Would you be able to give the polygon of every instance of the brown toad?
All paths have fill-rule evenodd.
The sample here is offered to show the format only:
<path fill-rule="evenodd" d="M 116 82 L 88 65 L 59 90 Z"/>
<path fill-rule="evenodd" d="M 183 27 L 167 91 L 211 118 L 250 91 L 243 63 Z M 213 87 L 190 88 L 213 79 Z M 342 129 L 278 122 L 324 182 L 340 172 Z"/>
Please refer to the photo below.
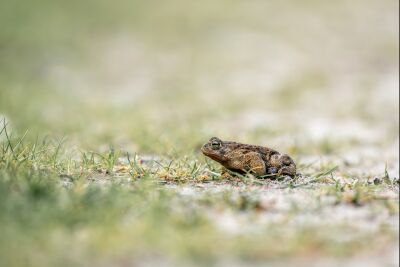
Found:
<path fill-rule="evenodd" d="M 296 166 L 293 160 L 288 155 L 280 153 L 272 149 L 266 147 L 244 144 L 228 141 L 223 141 L 216 137 L 212 137 L 209 141 L 202 146 L 201 151 L 208 157 L 218 162 L 228 169 L 235 172 L 244 173 L 249 172 L 261 177 L 274 177 L 283 175 L 287 175 L 292 177 L 296 175 Z"/>

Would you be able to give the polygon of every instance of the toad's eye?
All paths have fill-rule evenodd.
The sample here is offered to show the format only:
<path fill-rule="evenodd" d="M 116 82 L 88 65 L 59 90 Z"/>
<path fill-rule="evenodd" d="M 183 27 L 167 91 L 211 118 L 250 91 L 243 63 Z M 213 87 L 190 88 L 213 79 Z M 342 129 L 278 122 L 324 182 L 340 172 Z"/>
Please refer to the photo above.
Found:
<path fill-rule="evenodd" d="M 218 142 L 212 142 L 211 145 L 212 149 L 215 150 L 219 149 L 221 146 L 222 145 Z"/>

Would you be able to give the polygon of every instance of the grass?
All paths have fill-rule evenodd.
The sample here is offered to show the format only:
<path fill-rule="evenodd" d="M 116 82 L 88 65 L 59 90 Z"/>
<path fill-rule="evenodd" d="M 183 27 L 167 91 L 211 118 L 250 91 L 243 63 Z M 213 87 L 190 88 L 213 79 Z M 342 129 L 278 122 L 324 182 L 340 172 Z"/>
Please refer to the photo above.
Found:
<path fill-rule="evenodd" d="M 224 259 L 242 262 L 272 262 L 283 259 L 290 260 L 310 257 L 310 253 L 319 257 L 333 257 L 345 258 L 357 252 L 369 250 L 368 240 L 373 241 L 377 249 L 385 249 L 386 242 L 394 242 L 394 229 L 388 226 L 369 234 L 344 220 L 330 226 L 327 233 L 325 224 L 293 226 L 291 222 L 304 214 L 316 214 L 339 205 L 353 207 L 372 206 L 381 213 L 386 211 L 396 217 L 399 212 L 396 199 L 380 194 L 388 187 L 396 186 L 395 181 L 384 173 L 381 184 L 357 181 L 343 182 L 336 179 L 338 166 L 319 170 L 309 164 L 299 167 L 305 175 L 293 181 L 272 181 L 255 179 L 250 176 L 243 176 L 227 180 L 220 177 L 216 164 L 189 156 L 172 160 L 160 159 L 143 160 L 140 156 L 113 150 L 104 153 L 84 152 L 76 160 L 70 157 L 64 144 L 65 139 L 26 141 L 27 133 L 20 137 L 9 135 L 4 119 L 1 132 L 7 137 L 1 144 L 0 164 L 1 230 L 2 241 L 0 245 L 1 266 L 63 266 L 95 264 L 137 264 L 143 261 L 162 261 L 200 265 L 213 265 Z M 334 196 L 330 203 L 319 203 L 315 208 L 304 206 L 289 201 L 291 208 L 287 211 L 263 199 L 264 187 L 273 192 L 287 192 L 308 189 L 313 196 L 308 200 L 313 206 L 318 199 Z M 226 214 L 246 215 L 248 221 L 238 229 L 227 230 L 218 226 Z M 344 235 L 350 227 L 354 229 L 352 234 L 357 236 L 346 241 L 335 240 L 337 234 Z M 201 188 L 198 192 L 187 195 L 183 194 L 185 188 Z M 277 212 L 281 218 L 275 219 L 267 218 Z M 321 219 L 327 219 L 333 215 L 320 215 Z M 266 219 L 266 223 L 257 222 L 262 216 Z M 212 192 L 211 188 L 218 188 L 220 192 Z M 280 246 L 276 246 L 276 240 L 280 240 Z M 175 184 L 179 187 L 167 187 Z M 210 186 L 208 191 L 203 186 Z"/>

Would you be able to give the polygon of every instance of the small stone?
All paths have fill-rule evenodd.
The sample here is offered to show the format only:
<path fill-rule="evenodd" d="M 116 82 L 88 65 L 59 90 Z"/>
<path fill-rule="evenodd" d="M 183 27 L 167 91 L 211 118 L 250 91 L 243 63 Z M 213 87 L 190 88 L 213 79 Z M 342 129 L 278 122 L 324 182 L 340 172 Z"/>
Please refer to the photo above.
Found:
<path fill-rule="evenodd" d="M 378 177 L 375 177 L 373 181 L 374 184 L 377 185 L 382 183 L 382 179 Z"/>

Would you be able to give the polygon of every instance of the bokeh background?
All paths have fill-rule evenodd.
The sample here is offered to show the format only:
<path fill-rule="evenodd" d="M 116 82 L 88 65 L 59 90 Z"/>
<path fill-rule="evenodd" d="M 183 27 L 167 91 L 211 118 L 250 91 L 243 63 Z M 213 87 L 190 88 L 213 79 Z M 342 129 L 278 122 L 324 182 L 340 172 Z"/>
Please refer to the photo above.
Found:
<path fill-rule="evenodd" d="M 0 5 L 0 118 L 5 117 L 11 134 L 18 137 L 28 130 L 26 140 L 66 137 L 65 145 L 72 158 L 80 158 L 82 151 L 106 152 L 111 148 L 153 157 L 203 159 L 198 148 L 213 135 L 223 139 L 270 146 L 292 155 L 298 164 L 306 164 L 319 159 L 340 165 L 350 177 L 373 177 L 387 171 L 392 178 L 399 176 L 399 2 L 395 0 L 346 0 L 328 1 L 306 0 L 280 1 L 236 1 L 232 0 L 210 1 L 108 1 L 102 0 L 72 1 L 37 1 L 3 0 Z M 393 253 L 399 244 L 390 247 L 388 262 L 393 262 Z M 78 263 L 81 256 L 79 246 L 74 253 Z M 52 245 L 43 239 L 47 253 Z M 115 247 L 108 245 L 96 252 Z M 124 236 L 114 229 L 113 235 Z M 210 246 L 205 241 L 198 246 Z"/>
<path fill-rule="evenodd" d="M 18 130 L 45 133 L 58 133 L 76 137 L 84 146 L 97 146 L 105 143 L 130 144 L 133 150 L 168 152 L 171 144 L 178 150 L 188 150 L 211 135 L 217 135 L 224 139 L 250 140 L 277 146 L 301 146 L 308 151 L 315 149 L 309 142 L 324 142 L 336 150 L 340 144 L 335 141 L 380 143 L 392 154 L 396 152 L 398 139 L 398 1 L 344 1 L 326 2 L 307 0 L 303 1 L 217 1 L 204 1 L 197 3 L 182 1 L 157 2 L 153 1 L 120 1 L 113 3 L 106 1 L 37 1 L 2 1 L 1 8 L 0 110 Z"/>

